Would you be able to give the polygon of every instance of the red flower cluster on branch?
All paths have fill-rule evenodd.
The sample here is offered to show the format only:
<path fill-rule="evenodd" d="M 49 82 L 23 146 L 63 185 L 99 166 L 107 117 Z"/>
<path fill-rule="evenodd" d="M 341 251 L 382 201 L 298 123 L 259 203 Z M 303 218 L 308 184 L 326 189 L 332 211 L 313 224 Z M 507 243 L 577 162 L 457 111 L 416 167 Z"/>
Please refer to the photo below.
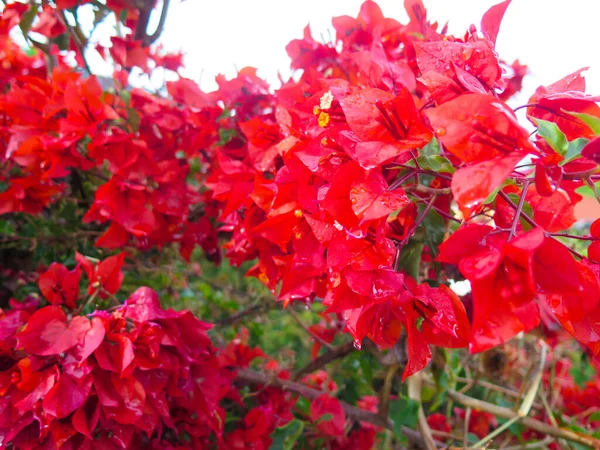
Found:
<path fill-rule="evenodd" d="M 249 67 L 230 80 L 217 76 L 218 90 L 207 95 L 188 78 L 166 83 L 164 98 L 126 84 L 132 66 L 147 72 L 158 65 L 176 72 L 181 66 L 181 55 L 166 55 L 152 48 L 145 27 L 149 11 L 125 1 L 111 0 L 106 5 L 131 32 L 113 37 L 109 53 L 116 67 L 112 89 L 104 90 L 97 79 L 69 67 L 69 48 L 81 67 L 87 66 L 81 32 L 65 19 L 65 10 L 86 2 L 64 0 L 38 10 L 17 2 L 4 7 L 0 23 L 0 214 L 39 214 L 61 201 L 78 201 L 86 208 L 81 222 L 102 231 L 95 245 L 108 250 L 135 247 L 143 251 L 175 243 L 187 261 L 198 244 L 210 260 L 220 263 L 222 247 L 233 266 L 255 261 L 247 274 L 261 280 L 283 303 L 321 301 L 353 337 L 357 348 L 366 337 L 383 349 L 395 346 L 403 332 L 407 336 L 408 356 L 404 378 L 424 368 L 432 357 L 430 346 L 484 350 L 538 326 L 558 323 L 596 356 L 600 353 L 599 225 L 595 222 L 588 237 L 563 233 L 575 223 L 574 206 L 582 199 L 577 190 L 588 184 L 595 192 L 600 160 L 600 98 L 587 95 L 581 70 L 536 91 L 525 106 L 528 120 L 538 128 L 532 138 L 505 101 L 520 89 L 526 66 L 500 60 L 494 47 L 508 0 L 485 13 L 479 31 L 473 26 L 461 37 L 453 37 L 429 21 L 421 0 L 405 0 L 408 24 L 385 18 L 376 3 L 366 0 L 356 18 L 345 16 L 334 18 L 335 42 L 317 43 L 307 26 L 302 37 L 286 46 L 294 68 L 302 71 L 274 90 Z M 87 299 L 110 299 L 122 285 L 124 252 L 96 264 L 77 253 L 75 270 L 54 262 L 39 279 L 40 292 L 50 304 L 34 312 L 18 308 L 0 314 L 0 432 L 18 448 L 30 448 L 36 440 L 63 448 L 147 446 L 166 449 L 189 444 L 199 449 L 217 440 L 226 448 L 269 448 L 272 431 L 293 419 L 289 411 L 295 400 L 279 388 L 265 386 L 238 428 L 226 433 L 221 400 L 246 406 L 232 384 L 237 369 L 264 355 L 240 337 L 217 355 L 206 333 L 208 326 L 187 312 L 164 311 L 152 290 L 140 287 L 123 305 L 82 317 L 80 285 L 82 271 L 88 276 Z M 312 378 L 307 382 L 327 387 L 308 412 L 317 434 L 330 437 L 331 448 L 370 448 L 376 432 L 367 426 L 347 434 L 345 412 L 326 379 Z M 32 56 L 21 49 L 8 34 L 18 26 L 48 38 Z M 444 282 L 460 278 L 457 268 L 473 289 L 469 307 Z M 562 238 L 592 241 L 587 258 L 563 243 Z M 474 434 L 486 435 L 491 418 L 473 414 Z M 336 332 L 315 326 L 308 330 L 321 339 L 312 357 Z M 59 36 L 68 36 L 68 46 L 57 47 Z M 444 431 L 448 427 L 437 418 L 429 419 Z"/>

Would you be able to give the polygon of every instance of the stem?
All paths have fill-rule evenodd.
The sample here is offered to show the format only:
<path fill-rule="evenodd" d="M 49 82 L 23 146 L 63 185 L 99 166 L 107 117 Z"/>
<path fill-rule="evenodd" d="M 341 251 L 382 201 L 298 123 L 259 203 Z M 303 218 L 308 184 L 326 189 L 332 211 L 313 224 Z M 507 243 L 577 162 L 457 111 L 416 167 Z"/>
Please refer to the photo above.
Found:
<path fill-rule="evenodd" d="M 59 13 L 62 20 L 69 33 L 70 36 L 78 50 L 84 63 L 84 68 L 90 76 L 92 72 L 88 63 L 85 56 L 85 51 L 87 43 L 85 41 L 81 40 L 75 29 L 70 25 L 67 19 L 64 11 L 60 11 Z"/>
<path fill-rule="evenodd" d="M 79 314 L 87 305 L 92 303 L 100 291 L 99 287 L 93 294 L 91 294 L 89 298 L 79 306 L 79 308 L 73 312 L 73 316 L 79 315 Z"/>
<path fill-rule="evenodd" d="M 433 205 L 433 209 L 440 215 L 445 218 L 453 221 L 460 224 L 462 221 L 438 208 L 434 206 Z"/>
<path fill-rule="evenodd" d="M 463 447 L 466 448 L 468 447 L 468 433 L 469 425 L 472 409 L 469 407 L 466 408 L 465 417 L 464 427 L 463 438 Z"/>
<path fill-rule="evenodd" d="M 215 326 L 219 327 L 228 326 L 235 324 L 240 321 L 241 321 L 250 316 L 261 314 L 266 312 L 271 309 L 271 305 L 269 304 L 260 303 L 260 304 L 253 305 L 237 313 L 223 319 L 219 320 L 215 322 Z"/>
<path fill-rule="evenodd" d="M 541 433 L 559 438 L 563 438 L 592 448 L 598 448 L 600 445 L 600 440 L 594 438 L 590 436 L 580 435 L 570 430 L 553 426 L 529 417 L 523 417 L 522 422 L 525 426 Z M 453 390 L 447 390 L 448 396 L 455 401 L 469 407 L 493 414 L 493 415 L 507 419 L 513 419 L 519 415 L 509 408 L 503 407 L 467 396 L 459 393 Z"/>
<path fill-rule="evenodd" d="M 144 46 L 148 46 L 154 43 L 159 37 L 162 33 L 166 19 L 167 13 L 169 6 L 170 0 L 163 0 L 163 3 L 161 13 L 158 24 L 156 29 L 152 35 L 147 35 L 144 41 Z"/>
<path fill-rule="evenodd" d="M 291 379 L 296 380 L 307 374 L 311 373 L 321 368 L 327 364 L 337 359 L 342 358 L 351 353 L 355 350 L 353 342 L 348 342 L 328 351 L 294 373 Z"/>
<path fill-rule="evenodd" d="M 532 103 L 534 104 L 527 104 L 519 106 L 513 109 L 513 113 L 521 109 L 530 107 L 533 108 L 539 108 L 545 110 L 554 114 L 564 119 L 576 122 L 577 120 L 574 118 L 556 111 L 551 108 L 544 106 L 541 105 L 537 103 Z"/>
<path fill-rule="evenodd" d="M 591 236 L 592 235 L 581 236 L 573 235 L 565 233 L 547 233 L 548 236 L 555 237 L 561 237 L 574 239 L 581 240 L 587 240 L 592 241 L 599 240 L 600 238 Z"/>
<path fill-rule="evenodd" d="M 486 443 L 494 438 L 503 432 L 516 422 L 522 419 L 522 416 L 517 416 L 510 419 L 479 441 L 472 446 L 474 448 L 482 448 Z"/>
<path fill-rule="evenodd" d="M 438 177 L 449 181 L 453 178 L 450 176 L 439 173 L 423 169 L 418 169 L 414 167 L 405 164 L 399 163 L 393 163 L 399 167 L 416 171 L 418 173 Z"/>
<path fill-rule="evenodd" d="M 285 308 L 292 316 L 299 325 L 314 339 L 329 350 L 333 350 L 334 348 L 332 345 L 310 330 L 309 327 L 304 324 L 293 309 L 289 308 Z"/>
<path fill-rule="evenodd" d="M 409 173 L 402 177 L 397 180 L 388 187 L 388 190 L 392 191 L 397 188 L 401 186 L 404 182 L 417 174 L 416 170 L 411 170 Z"/>
<path fill-rule="evenodd" d="M 501 198 L 507 202 L 511 207 L 516 210 L 518 209 L 516 204 L 508 197 L 508 195 L 501 191 L 499 191 L 498 194 Z M 528 215 L 521 211 L 521 217 L 528 223 L 532 226 L 534 227 L 538 227 L 538 226 L 533 219 L 531 219 Z"/>
<path fill-rule="evenodd" d="M 408 192 L 415 191 L 421 193 L 433 195 L 447 195 L 452 193 L 451 189 L 450 187 L 444 188 L 432 188 L 422 185 L 418 184 L 413 186 L 409 186 L 404 189 Z"/>
<path fill-rule="evenodd" d="M 508 236 L 508 240 L 510 240 L 516 235 L 516 231 L 522 212 L 523 207 L 525 200 L 526 194 L 530 184 L 530 180 L 525 180 L 524 184 L 519 202 L 516 211 L 514 220 Z"/>
<path fill-rule="evenodd" d="M 237 380 L 252 384 L 268 384 L 301 395 L 309 400 L 313 400 L 326 392 L 315 389 L 299 383 L 271 376 L 249 369 L 240 369 L 237 374 Z M 346 416 L 354 420 L 371 424 L 389 430 L 394 430 L 393 422 L 388 418 L 384 418 L 377 414 L 354 406 L 340 400 L 340 403 L 345 412 Z M 420 432 L 402 425 L 402 433 L 415 443 L 423 443 L 424 439 Z M 438 441 L 434 441 L 436 447 L 441 448 L 446 447 Z"/>
<path fill-rule="evenodd" d="M 423 377 L 423 372 L 421 370 L 407 379 L 408 384 L 408 394 L 409 398 L 419 403 L 418 418 L 418 422 L 419 430 L 423 438 L 425 448 L 429 450 L 436 450 L 436 444 L 432 434 L 423 409 L 421 396 Z"/>
<path fill-rule="evenodd" d="M 389 410 L 390 396 L 394 377 L 400 366 L 396 364 L 388 367 L 385 377 L 383 386 L 381 392 L 381 396 L 379 405 L 379 414 L 386 419 L 389 415 Z"/>
<path fill-rule="evenodd" d="M 405 244 L 410 239 L 417 229 L 421 224 L 432 207 L 437 197 L 435 194 L 434 196 L 432 196 L 427 205 L 420 216 L 417 219 L 412 229 L 405 239 L 404 238 L 403 244 Z"/>

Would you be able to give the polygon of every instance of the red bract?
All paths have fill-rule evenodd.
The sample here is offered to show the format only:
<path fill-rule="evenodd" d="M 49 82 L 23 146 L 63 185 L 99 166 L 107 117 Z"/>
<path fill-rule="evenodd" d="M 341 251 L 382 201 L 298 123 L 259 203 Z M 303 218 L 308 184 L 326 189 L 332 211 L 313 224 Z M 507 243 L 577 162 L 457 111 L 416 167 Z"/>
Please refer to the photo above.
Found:
<path fill-rule="evenodd" d="M 179 70 L 183 58 L 149 46 L 156 36 L 144 35 L 150 10 L 126 0 L 106 0 L 106 11 L 118 19 L 119 36 L 111 36 L 111 49 L 97 45 L 99 53 L 119 66 L 109 90 L 94 75 L 82 74 L 87 38 L 72 22 L 82 1 L 63 0 L 38 7 L 17 3 L 5 5 L 0 21 L 0 159 L 0 214 L 10 218 L 8 244 L 38 243 L 19 222 L 23 214 L 41 215 L 40 223 L 60 212 L 82 218 L 85 227 L 74 236 L 99 235 L 94 245 L 106 249 L 124 249 L 144 268 L 149 255 L 168 255 L 173 244 L 188 262 L 199 245 L 209 261 L 220 263 L 223 253 L 234 267 L 251 263 L 247 273 L 267 286 L 282 304 L 322 302 L 331 327 L 307 324 L 308 331 L 321 339 L 313 346 L 312 358 L 344 328 L 359 347 L 365 337 L 382 349 L 398 348 L 406 340 L 408 355 L 404 378 L 422 370 L 433 357 L 432 346 L 482 351 L 542 324 L 556 336 L 562 327 L 597 357 L 600 352 L 600 226 L 592 226 L 588 251 L 589 260 L 556 239 L 570 239 L 582 185 L 598 182 L 600 98 L 585 94 L 581 70 L 535 92 L 527 106 L 527 116 L 538 126 L 533 139 L 504 101 L 519 90 L 527 68 L 517 61 L 508 66 L 494 51 L 502 18 L 511 0 L 495 5 L 483 16 L 479 33 L 474 26 L 458 39 L 429 21 L 421 0 L 405 0 L 408 23 L 386 18 L 375 2 L 366 0 L 356 17 L 334 17 L 335 42 L 317 43 L 307 26 L 302 37 L 287 45 L 293 68 L 303 70 L 274 90 L 250 67 L 242 68 L 234 79 L 217 76 L 217 91 L 205 94 L 194 81 L 177 75 L 155 94 L 128 86 L 130 68 Z M 264 352 L 249 345 L 249 334 L 242 332 L 217 355 L 205 331 L 210 327 L 187 312 L 165 311 L 150 288 L 139 288 L 125 303 L 84 317 L 76 314 L 95 303 L 119 302 L 115 295 L 123 283 L 125 251 L 99 261 L 77 254 L 75 270 L 54 262 L 39 278 L 38 287 L 50 305 L 37 310 L 31 299 L 0 316 L 1 394 L 0 434 L 18 449 L 40 445 L 49 448 L 191 448 L 269 448 L 273 431 L 291 421 L 295 396 L 277 387 L 265 384 L 250 400 L 235 378 L 263 362 Z M 324 394 L 311 403 L 311 429 L 333 449 L 368 448 L 375 445 L 377 429 L 364 425 L 345 434 L 346 416 L 339 400 Z M 18 27 L 26 34 L 30 26 L 49 40 L 27 53 L 12 39 Z M 310 385 L 331 393 L 338 387 L 323 371 L 304 378 Z M 469 280 L 472 291 L 464 303 L 444 282 Z M 473 411 L 471 430 L 485 436 L 494 421 Z M 77 310 L 81 269 L 87 274 L 88 291 Z M 281 381 L 291 376 L 272 362 L 266 366 Z M 228 404 L 239 406 L 239 420 L 226 414 Z M 431 415 L 430 421 L 448 433 L 447 422 Z M 10 285 L 21 287 L 28 273 Z M 68 65 L 74 55 L 78 68 Z"/>
<path fill-rule="evenodd" d="M 528 118 L 536 118 L 554 122 L 566 136 L 569 141 L 581 137 L 590 139 L 597 136 L 583 120 L 568 113 L 571 112 L 588 115 L 600 119 L 600 106 L 596 105 L 597 98 L 585 94 L 585 80 L 581 74 L 588 68 L 583 68 L 548 86 L 541 86 L 537 88 L 535 94 L 529 99 L 528 104 L 535 105 L 528 108 Z"/>
<path fill-rule="evenodd" d="M 103 298 L 107 294 L 114 294 L 119 290 L 124 278 L 121 268 L 125 257 L 125 253 L 121 253 L 107 258 L 95 264 L 91 260 L 76 252 L 75 256 L 77 261 L 85 271 L 89 281 L 88 294 L 93 294 L 100 289 L 100 294 Z"/>
<path fill-rule="evenodd" d="M 57 263 L 52 263 L 46 272 L 41 275 L 38 281 L 38 285 L 41 292 L 51 304 L 56 305 L 64 304 L 70 308 L 75 308 L 79 295 L 79 285 L 81 274 L 81 268 L 78 266 L 70 272 L 64 265 Z"/>
<path fill-rule="evenodd" d="M 78 316 L 68 319 L 59 306 L 49 306 L 39 310 L 30 317 L 21 314 L 20 321 L 26 327 L 14 335 L 19 352 L 11 355 L 12 363 L 7 372 L 12 377 L 8 384 L 2 386 L 4 398 L 10 401 L 0 423 L 0 432 L 7 443 L 14 442 L 20 449 L 23 438 L 31 432 L 43 446 L 62 442 L 81 448 L 102 436 L 106 444 L 120 448 L 137 447 L 144 435 L 150 437 L 157 431 L 156 441 L 173 438 L 167 430 L 189 430 L 197 447 L 212 433 L 221 434 L 216 406 L 223 393 L 219 386 L 225 381 L 221 378 L 219 364 L 206 333 L 209 325 L 199 321 L 188 312 L 165 311 L 160 306 L 157 295 L 148 288 L 140 288 L 123 305 L 111 313 L 97 312 L 93 318 Z M 9 331 L 5 338 L 12 339 L 15 329 L 8 315 L 0 318 L 0 329 Z M 59 427 L 70 430 L 60 441 L 52 430 Z M 105 431 L 119 428 L 126 430 L 125 434 L 111 436 Z M 34 418 L 31 410 L 40 411 Z"/>
<path fill-rule="evenodd" d="M 322 394 L 312 402 L 310 410 L 310 417 L 312 421 L 316 423 L 317 429 L 322 433 L 329 436 L 339 436 L 344 434 L 344 429 L 346 417 L 343 409 L 340 403 L 337 399 L 326 394 Z"/>

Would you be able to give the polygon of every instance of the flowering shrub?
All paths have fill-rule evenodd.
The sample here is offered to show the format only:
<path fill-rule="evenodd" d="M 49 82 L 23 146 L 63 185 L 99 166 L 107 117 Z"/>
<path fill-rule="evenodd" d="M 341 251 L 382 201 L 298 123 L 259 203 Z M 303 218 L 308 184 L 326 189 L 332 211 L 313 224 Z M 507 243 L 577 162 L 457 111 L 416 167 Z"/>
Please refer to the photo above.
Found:
<path fill-rule="evenodd" d="M 0 444 L 18 448 L 304 448 L 367 449 L 409 439 L 431 449 L 437 439 L 453 439 L 453 427 L 481 447 L 528 414 L 527 431 L 511 434 L 507 440 L 561 438 L 592 447 L 597 445 L 598 404 L 580 400 L 598 391 L 595 369 L 600 351 L 600 220 L 583 232 L 577 229 L 574 209 L 586 188 L 595 195 L 600 161 L 600 98 L 586 94 L 582 69 L 534 92 L 526 104 L 513 109 L 505 102 L 520 90 L 527 66 L 501 60 L 494 48 L 508 0 L 493 7 L 460 38 L 429 21 L 421 0 L 405 0 L 408 24 L 384 17 L 376 2 L 366 0 L 357 17 L 334 17 L 335 41 L 324 44 L 313 39 L 309 27 L 286 48 L 298 75 L 272 88 L 247 66 L 232 80 L 217 76 L 218 90 L 208 93 L 177 73 L 183 64 L 182 54 L 168 55 L 155 45 L 170 3 L 107 0 L 103 2 L 58 1 L 5 4 L 0 21 L 0 198 L 3 291 L 0 315 Z M 223 284 L 202 280 L 202 309 L 182 302 L 211 269 L 203 261 L 240 267 L 259 282 L 246 290 L 260 301 L 252 305 L 232 288 L 235 270 Z M 96 12 L 95 26 L 109 16 L 117 26 L 109 49 L 97 45 L 79 27 L 77 10 L 90 7 Z M 462 393 L 476 385 L 481 372 L 518 390 L 489 383 L 481 386 L 521 401 L 515 414 L 502 396 L 483 403 Z M 148 74 L 157 69 L 174 75 L 156 94 L 130 85 L 136 71 Z M 294 320 L 251 331 L 235 326 L 255 314 L 285 313 Z M 92 49 L 114 65 L 113 79 L 101 81 L 92 74 L 85 55 Z M 156 286 L 164 303 L 173 299 L 230 331 L 215 331 L 187 310 L 164 309 L 155 290 L 142 284 Z M 291 322 L 311 339 L 295 341 L 307 359 L 277 334 Z M 567 367 L 574 347 L 579 358 L 568 374 L 548 378 L 549 367 Z M 233 298 L 235 314 L 220 319 L 214 312 L 224 304 L 222 291 Z M 464 349 L 484 355 L 471 368 L 460 352 Z M 149 35 L 148 24 L 155 5 L 160 27 Z M 533 134 L 518 121 L 515 111 L 523 108 Z M 18 28 L 31 49 L 26 51 L 13 40 Z M 462 298 L 452 288 L 458 280 L 471 288 Z M 341 365 L 329 373 L 323 368 L 334 361 Z M 562 408 L 558 422 L 550 405 Z"/>

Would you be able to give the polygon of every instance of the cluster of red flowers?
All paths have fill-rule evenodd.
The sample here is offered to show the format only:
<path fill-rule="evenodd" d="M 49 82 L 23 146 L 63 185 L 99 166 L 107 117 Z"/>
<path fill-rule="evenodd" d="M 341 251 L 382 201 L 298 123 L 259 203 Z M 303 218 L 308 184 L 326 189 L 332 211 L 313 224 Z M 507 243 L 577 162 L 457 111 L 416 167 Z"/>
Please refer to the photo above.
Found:
<path fill-rule="evenodd" d="M 252 70 L 242 70 L 237 79 L 221 84 L 231 138 L 225 145 L 215 147 L 207 185 L 223 205 L 220 218 L 233 236 L 225 246 L 229 260 L 237 264 L 258 258 L 258 264 L 248 272 L 265 283 L 285 302 L 322 298 L 329 312 L 342 313 L 358 347 L 365 335 L 382 347 L 394 345 L 404 327 L 408 335 L 409 359 L 405 377 L 421 369 L 430 359 L 428 344 L 483 350 L 539 325 L 541 308 L 553 316 L 581 342 L 598 352 L 597 316 L 600 296 L 596 263 L 585 258 L 578 262 L 553 235 L 574 225 L 574 206 L 582 197 L 574 191 L 592 180 L 597 169 L 595 137 L 600 116 L 597 98 L 585 95 L 581 70 L 548 87 L 540 87 L 529 101 L 528 118 L 539 127 L 534 141 L 518 122 L 514 113 L 503 101 L 519 89 L 524 67 L 514 62 L 511 72 L 493 51 L 500 21 L 509 1 L 493 8 L 484 16 L 481 35 L 473 27 L 462 39 L 449 36 L 428 21 L 421 1 L 406 1 L 410 22 L 406 25 L 384 18 L 375 2 L 365 2 L 357 18 L 341 17 L 333 20 L 338 45 L 317 43 L 306 28 L 304 38 L 291 42 L 287 48 L 294 68 L 304 69 L 299 81 L 289 80 L 271 96 Z M 469 323 L 463 304 L 449 289 L 416 282 L 413 278 L 436 280 L 444 276 L 436 261 L 458 266 L 473 288 L 473 324 Z M 469 221 L 438 248 L 444 235 L 454 231 L 458 216 Z M 417 271 L 409 271 L 410 258 L 416 258 Z M 417 246 L 420 229 L 429 234 Z"/>
<path fill-rule="evenodd" d="M 374 1 L 366 0 L 357 17 L 335 17 L 336 42 L 318 43 L 309 30 L 286 47 L 294 68 L 303 72 L 274 91 L 249 68 L 242 69 L 234 80 L 217 77 L 218 91 L 206 94 L 185 77 L 166 84 L 168 99 L 126 86 L 133 65 L 149 72 L 149 64 L 177 71 L 182 55 L 162 56 L 133 34 L 113 38 L 109 53 L 117 66 L 111 90 L 104 91 L 95 76 L 84 76 L 67 65 L 67 54 L 52 43 L 70 27 L 62 11 L 84 2 L 63 0 L 34 11 L 20 2 L 5 6 L 0 21 L 0 214 L 38 214 L 59 200 L 85 194 L 90 185 L 98 187 L 82 221 L 103 229 L 95 245 L 109 250 L 134 246 L 143 250 L 177 242 L 184 259 L 200 244 L 210 260 L 221 261 L 219 237 L 232 265 L 258 261 L 247 273 L 261 280 L 283 303 L 321 301 L 338 317 L 359 348 L 365 336 L 383 349 L 395 345 L 403 332 L 407 335 L 408 357 L 404 378 L 424 368 L 431 358 L 430 345 L 480 351 L 502 343 L 521 332 L 557 322 L 595 355 L 600 353 L 600 268 L 596 241 L 585 258 L 558 240 L 575 222 L 574 207 L 582 198 L 575 190 L 587 184 L 595 186 L 600 158 L 600 98 L 586 95 L 581 70 L 535 92 L 527 104 L 527 118 L 538 128 L 533 139 L 504 101 L 521 88 L 526 66 L 502 62 L 493 48 L 508 0 L 487 11 L 478 30 L 472 26 L 463 37 L 452 37 L 429 20 L 421 0 L 405 0 L 409 24 L 386 18 Z M 206 333 L 208 326 L 187 312 L 163 311 L 154 292 L 141 287 L 120 307 L 79 316 L 81 268 L 89 278 L 88 295 L 109 298 L 122 284 L 123 252 L 96 264 L 78 254 L 74 271 L 55 263 L 40 278 L 39 289 L 51 305 L 35 311 L 28 303 L 0 315 L 0 428 L 6 441 L 26 449 L 38 441 L 59 447 L 83 448 L 102 442 L 109 446 L 197 446 L 223 438 L 223 448 L 268 447 L 272 430 L 290 421 L 294 399 L 277 387 L 265 387 L 237 430 L 226 431 L 222 400 L 246 405 L 232 386 L 236 370 L 262 355 L 239 339 L 217 355 Z M 366 427 L 347 433 L 344 411 L 337 399 L 325 393 L 313 402 L 309 414 L 318 433 L 335 437 L 331 448 L 370 448 L 377 430 Z M 48 38 L 46 55 L 25 53 L 8 34 L 18 25 L 26 32 L 30 30 Z M 142 16 L 131 2 L 113 0 L 106 3 L 132 31 Z M 459 277 L 456 267 L 472 287 L 471 309 L 443 282 Z M 80 38 L 70 36 L 70 48 L 83 66 Z M 315 377 L 307 381 L 333 394 L 336 386 Z M 600 239 L 600 225 L 594 224 L 588 241 Z M 336 331 L 315 329 L 329 343 Z M 365 409 L 376 407 L 365 398 Z"/>
<path fill-rule="evenodd" d="M 76 307 L 71 300 L 78 297 L 80 287 L 73 288 L 73 277 L 77 282 L 81 271 L 63 272 L 64 266 L 52 266 L 39 280 L 41 290 L 51 304 L 37 310 L 24 306 L 0 314 L 0 433 L 5 443 L 11 442 L 18 448 L 141 448 L 175 448 L 178 443 L 193 442 L 195 447 L 207 441 L 212 433 L 221 434 L 223 427 L 219 402 L 229 387 L 215 351 L 206 332 L 210 325 L 200 321 L 190 313 L 162 309 L 156 293 L 148 288 L 138 288 L 122 306 L 84 316 L 65 312 L 59 304 Z M 122 281 L 119 262 L 108 278 L 102 278 L 107 265 L 115 265 L 106 260 L 94 267 L 95 273 L 90 277 L 89 286 L 92 291 L 118 289 Z"/>
<path fill-rule="evenodd" d="M 122 255 L 111 257 L 96 264 L 78 254 L 79 265 L 72 272 L 56 262 L 39 278 L 40 291 L 51 305 L 40 308 L 37 302 L 14 304 L 14 308 L 0 315 L 0 438 L 18 449 L 37 448 L 89 449 L 96 448 L 207 448 L 216 443 L 223 449 L 269 449 L 272 442 L 271 432 L 292 420 L 296 397 L 279 388 L 266 386 L 259 391 L 254 407 L 249 410 L 234 382 L 238 370 L 248 367 L 253 360 L 266 357 L 262 350 L 247 346 L 248 334 L 243 332 L 218 354 L 206 332 L 212 326 L 197 319 L 188 311 L 163 310 L 155 291 L 146 287 L 139 288 L 120 306 L 83 316 L 76 313 L 80 310 L 79 281 L 82 265 L 89 278 L 87 295 L 116 294 L 123 280 L 121 269 Z M 325 393 L 313 402 L 310 411 L 316 434 L 334 439 L 336 449 L 373 448 L 377 428 L 367 425 L 345 436 L 346 416 L 339 401 L 333 396 L 338 387 L 322 372 L 307 377 L 304 382 L 321 390 L 325 383 L 328 387 Z M 225 400 L 233 401 L 246 414 L 234 430 L 225 434 L 226 411 L 220 404 Z M 276 377 L 289 379 L 289 372 L 278 370 L 277 363 L 273 361 L 266 366 Z M 365 398 L 370 410 L 376 410 L 376 400 Z"/>
<path fill-rule="evenodd" d="M 14 3 L 6 6 L 1 19 L 0 40 L 8 52 L 11 48 L 16 60 L 3 59 L 0 76 L 5 86 L 0 96 L 0 114 L 4 118 L 0 130 L 2 136 L 0 178 L 9 185 L 0 195 L 0 214 L 19 212 L 34 214 L 39 213 L 57 199 L 75 194 L 67 189 L 65 181 L 70 180 L 70 190 L 84 189 L 83 184 L 89 179 L 101 181 L 92 205 L 82 221 L 111 224 L 97 242 L 98 246 L 110 249 L 123 247 L 132 240 L 141 249 L 179 241 L 182 256 L 188 259 L 196 243 L 201 245 L 214 261 L 220 261 L 216 232 L 210 222 L 210 197 L 206 198 L 204 215 L 192 214 L 191 209 L 205 200 L 198 187 L 186 182 L 190 169 L 188 159 L 218 140 L 218 117 L 222 110 L 202 94 L 196 85 L 185 79 L 168 83 L 167 88 L 173 100 L 160 99 L 140 89 L 125 91 L 128 71 L 116 71 L 113 93 L 104 92 L 96 77 L 84 77 L 65 64 L 59 64 L 47 78 L 45 67 L 33 71 L 40 57 L 27 57 L 8 36 L 9 31 L 19 24 L 30 7 L 26 4 Z M 51 8 L 41 13 L 40 22 L 48 15 L 59 21 L 59 11 Z M 35 29 L 49 38 L 54 37 L 55 29 Z M 114 60 L 123 67 L 132 67 L 115 55 Z M 186 107 L 179 107 L 177 102 L 185 99 Z M 178 66 L 168 63 L 170 69 Z"/>

